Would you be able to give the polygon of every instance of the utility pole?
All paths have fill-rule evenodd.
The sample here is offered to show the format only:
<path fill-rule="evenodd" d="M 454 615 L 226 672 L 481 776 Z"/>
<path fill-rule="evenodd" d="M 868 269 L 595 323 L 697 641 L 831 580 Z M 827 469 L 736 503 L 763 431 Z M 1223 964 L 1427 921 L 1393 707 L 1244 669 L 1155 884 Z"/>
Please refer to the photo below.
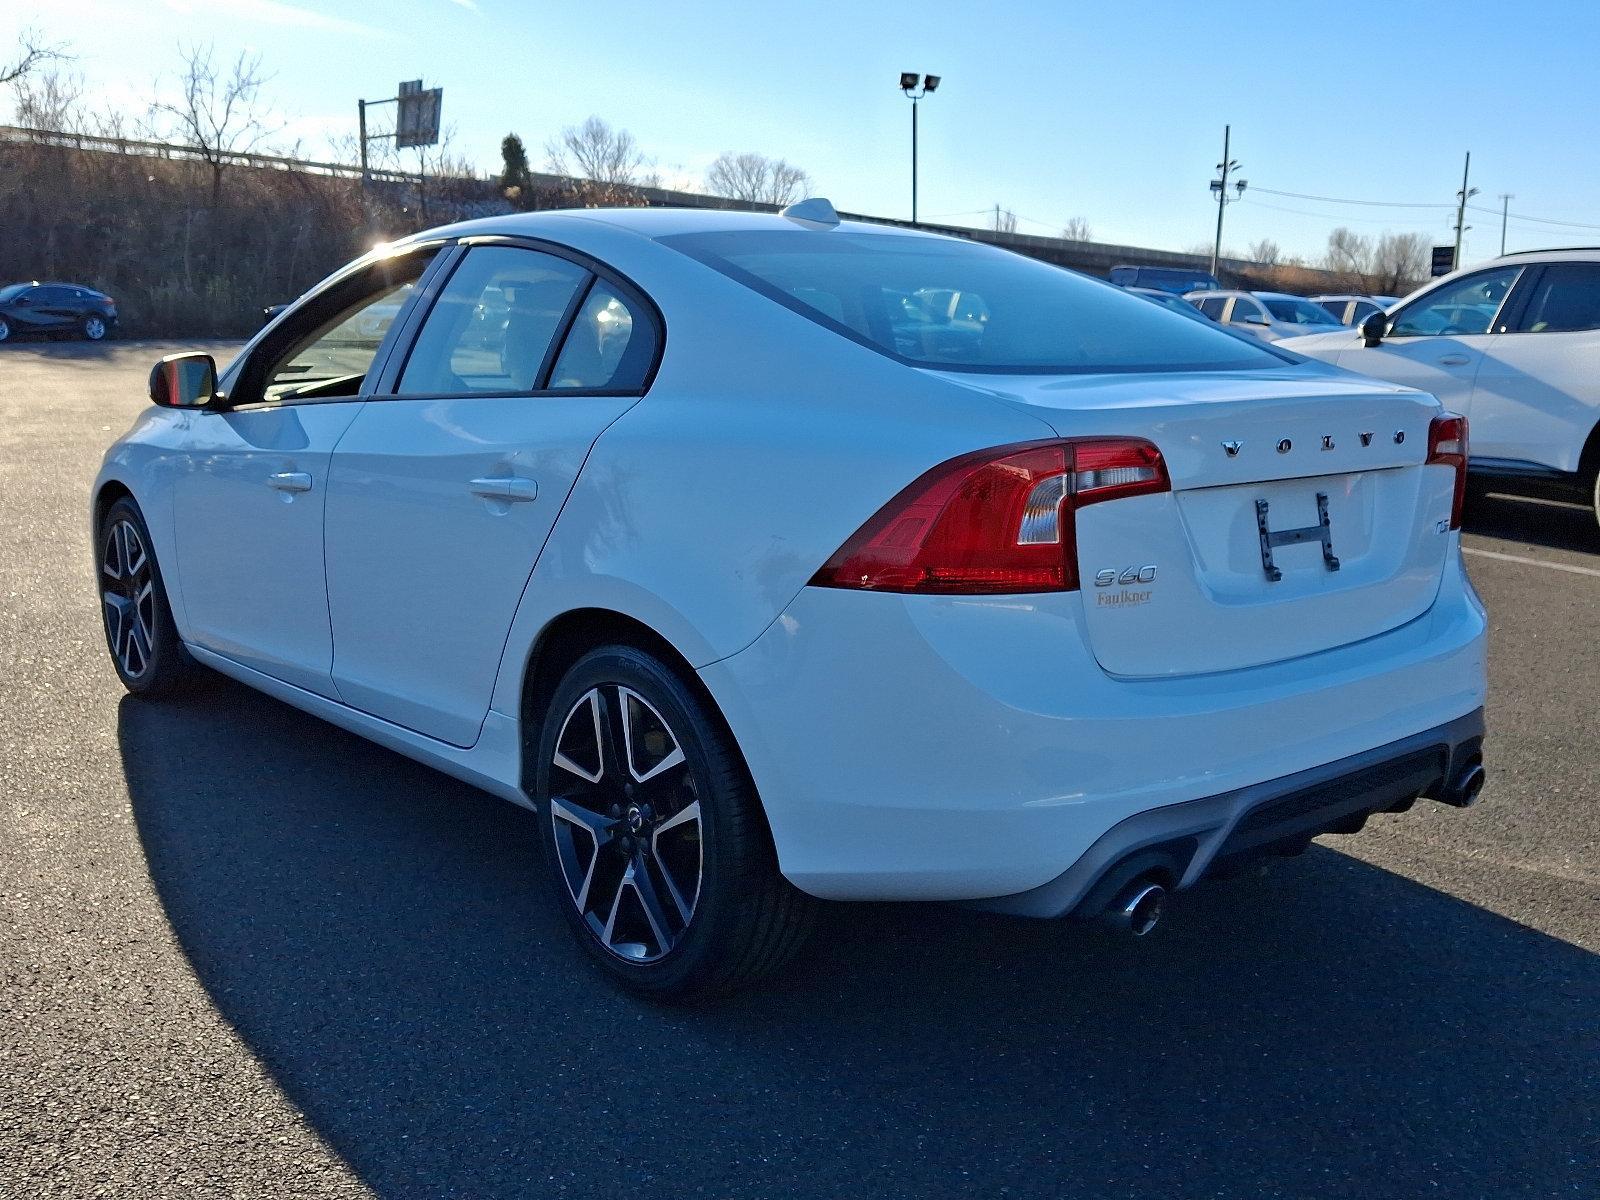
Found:
<path fill-rule="evenodd" d="M 1503 257 L 1506 252 L 1508 214 L 1509 200 L 1516 197 L 1512 194 L 1507 193 L 1499 196 L 1503 203 L 1502 220 L 1502 232 L 1500 248 L 1500 253 Z"/>
<path fill-rule="evenodd" d="M 360 178 L 361 188 L 364 194 L 369 181 L 368 140 L 366 114 L 367 102 L 363 99 L 358 99 L 358 136 L 361 174 Z"/>
<path fill-rule="evenodd" d="M 1478 189 L 1468 187 L 1470 168 L 1470 152 L 1466 152 L 1462 186 L 1458 194 L 1458 208 L 1455 226 L 1455 239 L 1452 269 L 1459 269 L 1461 265 L 1461 257 L 1463 234 L 1470 227 L 1465 225 L 1465 210 L 1468 200 L 1473 196 L 1478 194 Z"/>
<path fill-rule="evenodd" d="M 1210 188 L 1217 198 L 1218 208 L 1216 234 L 1210 268 L 1211 275 L 1216 276 L 1221 252 L 1224 213 L 1226 205 L 1231 202 L 1227 194 L 1227 190 L 1230 173 L 1239 169 L 1239 162 L 1230 158 L 1231 125 L 1225 125 L 1223 159 L 1217 166 L 1220 177 L 1211 181 Z M 1248 181 L 1240 180 L 1235 183 L 1236 193 L 1235 199 L 1242 198 Z"/>

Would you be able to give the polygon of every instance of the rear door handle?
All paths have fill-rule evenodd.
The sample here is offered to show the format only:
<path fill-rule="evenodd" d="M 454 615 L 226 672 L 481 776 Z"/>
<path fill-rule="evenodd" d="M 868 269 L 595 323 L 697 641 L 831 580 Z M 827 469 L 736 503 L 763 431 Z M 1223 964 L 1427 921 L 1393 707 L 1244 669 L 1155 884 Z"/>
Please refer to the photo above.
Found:
<path fill-rule="evenodd" d="M 267 481 L 268 486 L 280 491 L 294 493 L 302 493 L 311 490 L 313 483 L 312 477 L 309 473 L 297 472 L 278 472 L 268 476 Z"/>
<path fill-rule="evenodd" d="M 509 503 L 527 502 L 536 499 L 538 489 L 536 481 L 522 477 L 509 476 L 477 478 L 471 481 L 468 487 L 472 493 L 482 498 Z"/>
<path fill-rule="evenodd" d="M 1462 354 L 1447 354 L 1438 360 L 1440 365 L 1447 366 L 1455 366 L 1466 365 L 1470 360 L 1469 356 Z"/>

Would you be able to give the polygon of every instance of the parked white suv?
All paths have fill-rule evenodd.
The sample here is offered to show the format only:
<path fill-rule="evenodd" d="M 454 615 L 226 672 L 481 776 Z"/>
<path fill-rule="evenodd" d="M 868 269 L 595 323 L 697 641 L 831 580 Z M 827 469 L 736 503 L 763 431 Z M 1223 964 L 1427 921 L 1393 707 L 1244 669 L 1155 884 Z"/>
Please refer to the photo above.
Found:
<path fill-rule="evenodd" d="M 1233 326 L 1262 340 L 1270 342 L 1315 332 L 1324 332 L 1341 328 L 1339 321 L 1319 305 L 1305 298 L 1282 293 L 1223 290 L 1191 292 L 1184 297 L 1204 315 L 1224 325 Z"/>
<path fill-rule="evenodd" d="M 1359 329 L 1286 340 L 1283 348 L 1390 382 L 1417 387 L 1436 395 L 1448 408 L 1469 415 L 1472 433 L 1470 468 L 1474 486 L 1582 501 L 1600 507 L 1600 249 L 1521 252 L 1444 276 L 1388 313 L 1369 317 Z"/>

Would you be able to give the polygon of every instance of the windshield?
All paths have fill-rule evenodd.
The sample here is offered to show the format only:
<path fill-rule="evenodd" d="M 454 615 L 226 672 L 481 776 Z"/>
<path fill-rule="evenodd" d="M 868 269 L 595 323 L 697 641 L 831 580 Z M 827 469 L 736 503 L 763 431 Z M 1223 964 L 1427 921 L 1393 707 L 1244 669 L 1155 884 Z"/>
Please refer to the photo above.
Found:
<path fill-rule="evenodd" d="M 1262 301 L 1275 321 L 1301 325 L 1338 325 L 1338 321 L 1319 305 L 1306 300 L 1292 299 L 1263 299 Z"/>
<path fill-rule="evenodd" d="M 1041 374 L 1268 368 L 1290 360 L 1088 277 L 992 247 L 950 239 L 837 230 L 753 230 L 668 236 L 659 240 L 825 327 L 910 365 L 948 370 Z"/>
<path fill-rule="evenodd" d="M 25 292 L 32 285 L 19 283 L 0 287 L 0 302 L 10 301 Z"/>

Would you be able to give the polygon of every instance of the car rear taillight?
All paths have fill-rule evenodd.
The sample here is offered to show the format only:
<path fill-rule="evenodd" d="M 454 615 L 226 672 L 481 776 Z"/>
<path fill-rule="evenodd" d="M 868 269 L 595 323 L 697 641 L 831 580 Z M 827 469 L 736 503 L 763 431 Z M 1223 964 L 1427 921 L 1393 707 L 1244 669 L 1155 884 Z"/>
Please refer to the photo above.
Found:
<path fill-rule="evenodd" d="M 1466 416 L 1447 412 L 1434 418 L 1430 425 L 1427 464 L 1452 466 L 1456 472 L 1450 523 L 1450 528 L 1457 529 L 1461 527 L 1466 491 L 1468 448 L 1468 422 Z"/>
<path fill-rule="evenodd" d="M 1131 496 L 1170 491 L 1168 473 L 1158 448 L 1137 438 L 1099 437 L 1035 442 L 994 448 L 958 457 L 929 470 L 888 503 L 851 538 L 810 581 L 815 586 L 910 593 L 957 594 L 997 594 L 1073 590 L 1078 586 L 1074 513 L 1090 504 Z"/>

